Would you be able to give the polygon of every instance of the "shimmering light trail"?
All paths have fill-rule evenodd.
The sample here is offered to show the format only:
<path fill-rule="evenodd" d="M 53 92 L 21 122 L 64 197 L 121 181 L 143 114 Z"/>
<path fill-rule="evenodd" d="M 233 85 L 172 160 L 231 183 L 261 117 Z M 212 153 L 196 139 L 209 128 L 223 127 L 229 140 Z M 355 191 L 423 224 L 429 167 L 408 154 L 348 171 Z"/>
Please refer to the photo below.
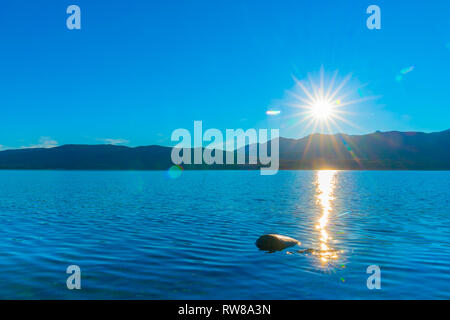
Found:
<path fill-rule="evenodd" d="M 323 263 L 327 262 L 331 259 L 338 259 L 337 251 L 329 248 L 329 241 L 333 239 L 328 235 L 327 227 L 329 220 L 329 216 L 332 210 L 332 202 L 334 199 L 334 193 L 336 174 L 337 170 L 321 170 L 317 172 L 317 180 L 316 185 L 318 195 L 317 196 L 318 202 L 322 209 L 322 214 L 316 227 L 320 233 L 320 251 L 316 252 Z"/>

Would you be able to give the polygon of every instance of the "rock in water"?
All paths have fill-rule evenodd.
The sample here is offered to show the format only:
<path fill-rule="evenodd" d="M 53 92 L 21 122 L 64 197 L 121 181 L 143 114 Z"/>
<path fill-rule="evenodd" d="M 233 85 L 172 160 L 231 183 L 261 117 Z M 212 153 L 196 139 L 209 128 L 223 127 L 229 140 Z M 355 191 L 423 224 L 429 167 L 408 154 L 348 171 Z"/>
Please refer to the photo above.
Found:
<path fill-rule="evenodd" d="M 258 238 L 256 242 L 256 246 L 260 249 L 262 250 L 273 251 L 280 251 L 286 248 L 294 246 L 298 244 L 302 244 L 298 240 L 285 236 L 274 234 L 267 234 L 269 235 L 264 235 Z"/>

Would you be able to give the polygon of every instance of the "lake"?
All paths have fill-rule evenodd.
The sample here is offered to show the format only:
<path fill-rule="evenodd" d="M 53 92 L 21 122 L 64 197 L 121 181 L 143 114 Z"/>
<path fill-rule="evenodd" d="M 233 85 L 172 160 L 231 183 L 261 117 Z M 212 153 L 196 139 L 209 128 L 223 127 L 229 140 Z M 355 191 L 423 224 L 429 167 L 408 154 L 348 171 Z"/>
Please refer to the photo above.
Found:
<path fill-rule="evenodd" d="M 0 215 L 2 226 L 0 233 L 0 299 L 450 299 L 450 172 L 390 171 L 282 171 L 273 176 L 261 176 L 259 171 L 183 171 L 180 176 L 158 171 L 0 171 Z M 300 240 L 302 245 L 273 253 L 261 252 L 255 245 L 256 238 L 266 233 L 277 233 Z M 81 270 L 81 290 L 68 290 L 66 267 L 77 264 Z M 381 289 L 368 290 L 366 269 L 373 264 L 381 269 Z"/>

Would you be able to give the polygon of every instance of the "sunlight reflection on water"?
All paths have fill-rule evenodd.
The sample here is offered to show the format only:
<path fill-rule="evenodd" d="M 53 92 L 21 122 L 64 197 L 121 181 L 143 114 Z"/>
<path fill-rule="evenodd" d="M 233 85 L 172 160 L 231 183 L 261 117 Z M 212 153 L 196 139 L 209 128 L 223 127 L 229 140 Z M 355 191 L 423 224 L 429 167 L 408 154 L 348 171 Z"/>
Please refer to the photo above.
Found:
<path fill-rule="evenodd" d="M 320 233 L 320 250 L 314 252 L 324 264 L 333 259 L 338 259 L 337 251 L 329 247 L 329 243 L 332 239 L 328 233 L 327 226 L 329 222 L 330 214 L 333 208 L 331 203 L 334 199 L 334 192 L 336 181 L 336 170 L 321 170 L 317 172 L 316 182 L 317 198 L 317 202 L 322 208 L 320 217 L 316 226 Z"/>

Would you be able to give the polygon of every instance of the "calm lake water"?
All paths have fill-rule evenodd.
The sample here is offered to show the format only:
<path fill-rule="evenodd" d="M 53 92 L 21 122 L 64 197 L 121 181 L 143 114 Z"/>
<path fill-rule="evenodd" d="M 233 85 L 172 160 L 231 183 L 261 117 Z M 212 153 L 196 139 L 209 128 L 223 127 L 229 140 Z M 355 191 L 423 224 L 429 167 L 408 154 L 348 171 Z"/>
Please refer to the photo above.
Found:
<path fill-rule="evenodd" d="M 450 172 L 324 171 L 283 171 L 274 176 L 260 176 L 258 171 L 215 171 L 183 172 L 179 178 L 172 178 L 165 172 L 7 171 L 0 171 L 0 298 L 19 299 L 439 299 L 450 299 Z M 274 253 L 266 253 L 257 249 L 255 240 L 265 233 L 277 233 L 296 238 L 302 242 L 301 246 Z M 73 263 L 81 268 L 81 290 L 67 290 L 66 285 L 66 268 Z M 369 274 L 365 271 L 372 264 L 381 268 L 381 290 L 368 290 L 366 283 Z M 313 253 L 299 253 L 295 251 L 313 248 Z"/>

